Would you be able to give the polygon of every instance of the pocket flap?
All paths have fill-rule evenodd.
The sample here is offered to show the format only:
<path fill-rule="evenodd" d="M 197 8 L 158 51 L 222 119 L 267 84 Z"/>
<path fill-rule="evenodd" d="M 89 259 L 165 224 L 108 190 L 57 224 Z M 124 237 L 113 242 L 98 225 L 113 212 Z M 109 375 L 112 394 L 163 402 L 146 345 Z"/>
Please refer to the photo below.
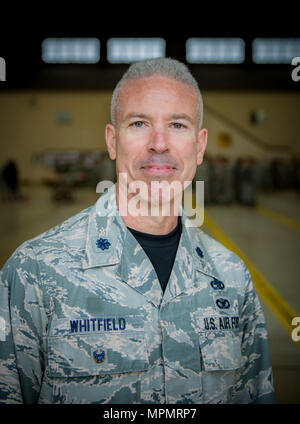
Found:
<path fill-rule="evenodd" d="M 200 347 L 203 364 L 205 372 L 206 371 L 231 370 L 240 368 L 242 364 L 241 347 L 241 342 L 238 334 L 232 331 L 210 331 L 208 332 L 204 332 L 200 334 Z"/>

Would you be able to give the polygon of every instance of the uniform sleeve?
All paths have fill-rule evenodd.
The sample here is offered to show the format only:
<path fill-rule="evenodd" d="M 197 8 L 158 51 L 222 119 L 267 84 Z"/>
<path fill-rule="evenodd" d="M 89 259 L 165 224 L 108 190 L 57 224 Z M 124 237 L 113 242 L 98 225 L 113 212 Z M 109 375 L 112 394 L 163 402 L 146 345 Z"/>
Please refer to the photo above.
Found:
<path fill-rule="evenodd" d="M 1 271 L 0 280 L 0 353 L 0 403 L 35 403 L 38 399 L 44 367 L 44 334 L 46 323 L 46 314 L 42 302 L 42 296 L 40 287 L 38 263 L 32 248 L 28 243 L 24 243 L 8 260 Z"/>
<path fill-rule="evenodd" d="M 237 374 L 235 385 L 233 392 L 233 403 L 274 403 L 275 401 L 272 371 L 268 343 L 268 338 L 263 311 L 256 292 L 249 272 L 245 265 L 243 265 L 245 278 L 245 294 L 240 321 L 242 333 L 242 367 Z"/>

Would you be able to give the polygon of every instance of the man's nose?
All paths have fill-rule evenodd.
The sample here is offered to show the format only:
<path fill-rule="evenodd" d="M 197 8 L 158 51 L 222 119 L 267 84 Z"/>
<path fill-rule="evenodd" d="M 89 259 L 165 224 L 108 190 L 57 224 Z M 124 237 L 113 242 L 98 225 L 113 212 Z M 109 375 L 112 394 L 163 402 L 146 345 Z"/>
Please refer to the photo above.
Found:
<path fill-rule="evenodd" d="M 163 153 L 169 149 L 169 143 L 167 137 L 167 136 L 163 131 L 155 130 L 151 135 L 151 136 L 148 147 L 149 150 L 155 151 L 159 153 Z"/>

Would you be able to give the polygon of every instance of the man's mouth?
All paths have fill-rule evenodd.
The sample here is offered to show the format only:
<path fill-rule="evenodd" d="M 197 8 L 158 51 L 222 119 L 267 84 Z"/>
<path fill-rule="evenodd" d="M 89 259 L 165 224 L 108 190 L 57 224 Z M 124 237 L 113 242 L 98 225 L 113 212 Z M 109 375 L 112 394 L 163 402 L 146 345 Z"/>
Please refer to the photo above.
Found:
<path fill-rule="evenodd" d="M 143 172 L 149 175 L 169 175 L 173 173 L 176 169 L 176 168 L 170 165 L 158 164 L 150 164 L 146 166 L 142 166 L 141 169 Z"/>

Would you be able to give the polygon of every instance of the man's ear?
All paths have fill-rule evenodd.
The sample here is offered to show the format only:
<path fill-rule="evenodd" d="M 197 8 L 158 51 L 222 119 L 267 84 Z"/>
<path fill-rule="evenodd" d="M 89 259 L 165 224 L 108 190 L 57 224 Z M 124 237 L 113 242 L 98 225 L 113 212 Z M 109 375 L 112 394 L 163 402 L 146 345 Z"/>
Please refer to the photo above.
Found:
<path fill-rule="evenodd" d="M 203 128 L 198 132 L 197 151 L 197 165 L 199 165 L 202 163 L 207 143 L 207 137 L 208 133 L 207 129 Z"/>
<path fill-rule="evenodd" d="M 111 124 L 107 124 L 105 130 L 105 136 L 108 153 L 111 160 L 115 160 L 116 158 L 116 131 L 115 127 Z"/>

